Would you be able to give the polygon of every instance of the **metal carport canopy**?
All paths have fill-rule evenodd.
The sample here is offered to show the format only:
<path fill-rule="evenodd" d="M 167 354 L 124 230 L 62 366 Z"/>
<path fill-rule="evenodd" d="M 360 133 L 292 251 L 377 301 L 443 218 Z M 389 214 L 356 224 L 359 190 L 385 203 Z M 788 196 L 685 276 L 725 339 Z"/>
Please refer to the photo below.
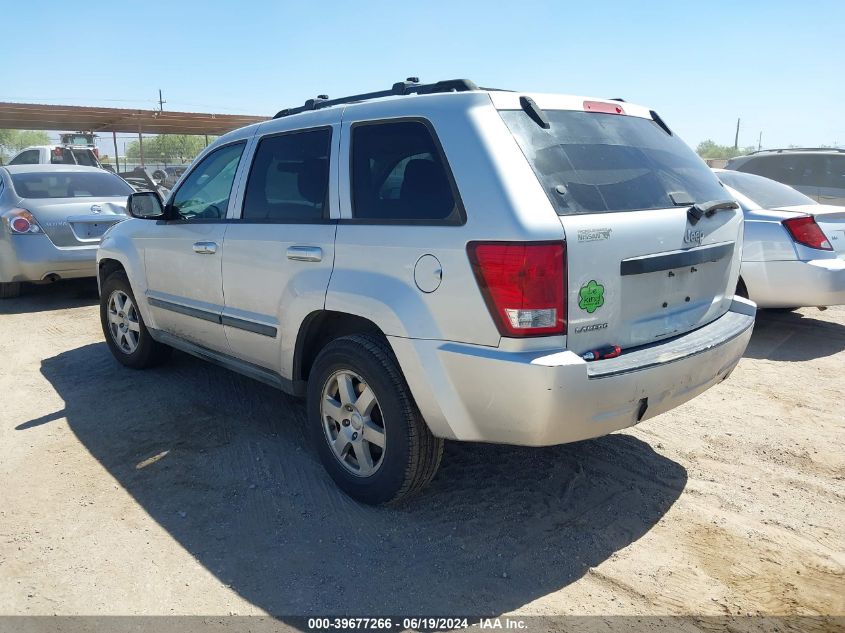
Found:
<path fill-rule="evenodd" d="M 54 130 L 104 132 L 124 132 L 150 134 L 220 135 L 232 130 L 254 123 L 267 120 L 271 117 L 262 116 L 164 111 L 152 110 L 33 104 L 0 102 L 0 129 Z"/>

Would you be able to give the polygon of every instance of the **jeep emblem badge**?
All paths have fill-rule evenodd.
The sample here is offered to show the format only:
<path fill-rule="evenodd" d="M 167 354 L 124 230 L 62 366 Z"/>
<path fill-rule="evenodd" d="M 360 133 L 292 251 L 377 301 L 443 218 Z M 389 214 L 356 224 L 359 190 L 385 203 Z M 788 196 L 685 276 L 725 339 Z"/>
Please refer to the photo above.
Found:
<path fill-rule="evenodd" d="M 688 244 L 701 245 L 704 236 L 704 232 L 700 230 L 687 229 L 684 235 L 683 241 Z"/>

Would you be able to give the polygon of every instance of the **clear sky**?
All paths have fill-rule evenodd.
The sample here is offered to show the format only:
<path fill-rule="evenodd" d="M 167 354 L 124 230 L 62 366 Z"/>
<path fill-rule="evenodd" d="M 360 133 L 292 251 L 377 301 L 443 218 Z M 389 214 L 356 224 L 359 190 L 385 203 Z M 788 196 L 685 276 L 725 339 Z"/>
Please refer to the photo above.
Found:
<path fill-rule="evenodd" d="M 524 90 L 622 98 L 652 107 L 691 145 L 708 138 L 722 144 L 733 143 L 736 120 L 741 117 L 740 145 L 756 145 L 761 130 L 763 146 L 845 144 L 845 54 L 845 0 L 680 0 L 516 2 L 486 1 L 402 1 L 194 2 L 143 0 L 139 2 L 6 0 L 0 13 L 4 52 L 0 69 L 0 100 L 123 107 L 154 107 L 161 87 L 166 109 L 231 113 L 270 114 L 321 93 L 336 96 L 384 88 L 413 74 L 425 81 L 466 77 L 481 85 Z"/>

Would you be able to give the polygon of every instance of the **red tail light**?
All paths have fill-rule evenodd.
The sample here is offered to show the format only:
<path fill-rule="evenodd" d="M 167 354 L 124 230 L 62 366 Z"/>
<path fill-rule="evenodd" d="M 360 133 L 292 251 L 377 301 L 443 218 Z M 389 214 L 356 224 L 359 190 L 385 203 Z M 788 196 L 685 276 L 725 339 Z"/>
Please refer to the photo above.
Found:
<path fill-rule="evenodd" d="M 13 208 L 0 216 L 5 222 L 10 233 L 16 235 L 38 234 L 41 233 L 41 229 L 33 215 L 28 210 L 20 208 Z"/>
<path fill-rule="evenodd" d="M 473 242 L 468 245 L 468 253 L 476 277 L 488 307 L 502 336 L 517 337 L 560 334 L 566 333 L 565 299 L 566 295 L 565 244 L 561 242 L 520 243 L 506 242 Z"/>
<path fill-rule="evenodd" d="M 833 250 L 830 243 L 825 235 L 812 216 L 804 216 L 785 220 L 782 223 L 795 241 L 809 247 L 822 250 Z"/>

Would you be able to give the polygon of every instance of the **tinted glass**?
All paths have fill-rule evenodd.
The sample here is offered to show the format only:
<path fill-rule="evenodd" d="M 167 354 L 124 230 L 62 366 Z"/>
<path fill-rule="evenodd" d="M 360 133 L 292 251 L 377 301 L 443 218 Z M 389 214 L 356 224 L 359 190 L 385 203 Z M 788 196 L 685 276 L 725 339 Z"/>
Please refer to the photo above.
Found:
<path fill-rule="evenodd" d="M 725 184 L 739 192 L 764 209 L 773 209 L 791 206 L 817 204 L 813 200 L 790 187 L 770 179 L 752 174 L 743 173 L 732 171 L 718 173 L 719 179 Z"/>
<path fill-rule="evenodd" d="M 845 155 L 835 155 L 827 157 L 827 168 L 825 177 L 825 181 L 822 186 L 830 188 L 834 188 L 845 189 Z"/>
<path fill-rule="evenodd" d="M 54 164 L 60 164 L 75 165 L 76 163 L 72 151 L 67 148 L 52 149 L 50 153 L 51 163 Z"/>
<path fill-rule="evenodd" d="M 822 186 L 826 169 L 824 163 L 824 157 L 816 155 L 777 154 L 773 155 L 755 157 L 737 167 L 738 171 L 760 175 L 791 186 Z"/>
<path fill-rule="evenodd" d="M 19 195 L 24 198 L 64 198 L 126 196 L 132 193 L 133 189 L 123 180 L 114 174 L 103 171 L 101 173 L 93 172 L 76 173 L 72 172 L 34 173 L 19 173 L 11 175 L 14 188 Z"/>
<path fill-rule="evenodd" d="M 90 150 L 71 150 L 77 164 L 85 166 L 91 166 L 96 167 L 98 165 L 93 154 Z"/>
<path fill-rule="evenodd" d="M 322 220 L 326 208 L 329 177 L 329 160 L 331 136 L 331 130 L 314 130 L 264 138 L 259 143 L 250 173 L 245 195 L 242 215 L 243 219 L 295 222 Z"/>
<path fill-rule="evenodd" d="M 34 164 L 39 164 L 39 150 L 29 150 L 23 152 L 12 160 L 9 164 L 11 165 Z"/>
<path fill-rule="evenodd" d="M 676 206 L 672 200 L 702 202 L 725 199 L 729 197 L 712 172 L 695 153 L 676 136 L 671 136 L 652 121 L 638 117 L 577 111 L 545 110 L 551 129 L 543 129 L 521 110 L 499 112 L 524 152 L 556 210 L 560 215 L 665 208 Z"/>
<path fill-rule="evenodd" d="M 220 148 L 210 153 L 190 174 L 174 195 L 171 205 L 179 217 L 186 220 L 199 219 L 220 219 L 225 218 L 234 178 L 245 144 L 237 143 Z"/>
<path fill-rule="evenodd" d="M 446 220 L 457 212 L 450 179 L 434 140 L 427 126 L 420 122 L 403 122 L 360 125 L 353 128 L 352 147 L 352 181 L 353 217 L 380 220 Z"/>

